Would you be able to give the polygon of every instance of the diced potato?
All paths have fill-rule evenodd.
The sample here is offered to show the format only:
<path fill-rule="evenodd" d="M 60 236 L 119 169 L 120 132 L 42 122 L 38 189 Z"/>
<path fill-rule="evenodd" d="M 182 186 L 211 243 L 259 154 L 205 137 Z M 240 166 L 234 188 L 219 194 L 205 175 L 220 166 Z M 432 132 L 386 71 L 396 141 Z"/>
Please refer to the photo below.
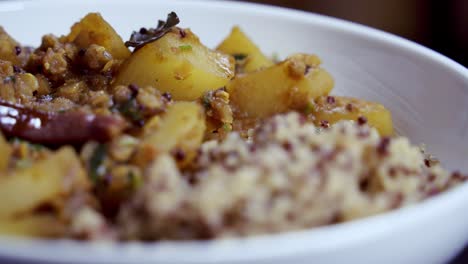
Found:
<path fill-rule="evenodd" d="M 229 36 L 225 38 L 221 44 L 216 49 L 220 51 L 234 56 L 237 55 L 246 55 L 246 61 L 244 67 L 244 72 L 250 72 L 258 70 L 262 68 L 268 67 L 273 65 L 272 60 L 265 56 L 261 51 L 238 26 L 234 26 Z"/>
<path fill-rule="evenodd" d="M 231 103 L 238 118 L 262 118 L 295 109 L 297 110 L 305 108 L 310 100 L 329 93 L 333 86 L 334 82 L 331 76 L 323 69 L 319 68 L 320 61 L 318 57 L 311 55 L 298 54 L 290 57 L 278 64 L 262 70 L 239 76 L 232 80 L 227 86 L 227 91 L 230 93 Z"/>
<path fill-rule="evenodd" d="M 359 99 L 348 97 L 335 96 L 331 97 L 324 96 L 317 99 L 314 106 L 312 108 L 312 113 L 315 117 L 315 121 L 318 126 L 324 121 L 328 121 L 331 124 L 335 123 L 341 120 L 352 120 L 357 121 L 359 117 L 364 117 L 365 120 L 361 119 L 361 121 L 367 121 L 368 124 L 376 128 L 382 136 L 390 136 L 394 134 L 392 119 L 390 111 L 380 104 L 375 102 L 370 102 Z"/>
<path fill-rule="evenodd" d="M 140 146 L 138 157 L 142 159 L 135 162 L 140 165 L 144 165 L 155 157 L 159 153 L 177 150 L 183 151 L 185 157 L 188 159 L 200 145 L 203 138 L 206 125 L 203 109 L 200 105 L 194 102 L 176 102 L 169 107 L 167 111 L 157 123 L 156 125 L 150 123 L 152 132 L 145 136 Z"/>
<path fill-rule="evenodd" d="M 202 96 L 206 91 L 213 90 L 225 86 L 234 75 L 234 61 L 232 57 L 209 49 L 200 42 L 197 36 L 193 34 L 190 30 L 185 30 L 186 34 L 183 38 L 178 29 L 175 29 L 158 40 L 147 44 L 133 53 L 131 57 L 122 66 L 115 82 L 116 85 L 123 84 L 121 85 L 135 84 L 141 86 L 152 86 L 163 92 L 169 92 L 175 100 L 194 100 Z"/>
<path fill-rule="evenodd" d="M 15 40 L 0 26 L 0 60 L 10 61 L 12 64 L 17 65 L 22 67 L 26 64 L 28 56 L 22 49 L 20 44 Z"/>
<path fill-rule="evenodd" d="M 9 235 L 29 237 L 54 237 L 59 236 L 64 234 L 65 230 L 65 225 L 61 222 L 55 217 L 51 215 L 47 215 L 27 215 L 20 218 L 4 219 L 0 219 L 0 235 Z"/>
<path fill-rule="evenodd" d="M 13 217 L 17 215 L 26 213 L 45 203 L 53 201 L 55 199 L 63 199 L 63 196 L 69 194 L 73 188 L 87 188 L 89 183 L 84 170 L 74 150 L 70 147 L 64 147 L 46 159 L 37 162 L 32 166 L 25 169 L 20 169 L 10 173 L 5 176 L 0 178 L 0 212 L 0 218 Z"/>
<path fill-rule="evenodd" d="M 10 160 L 11 155 L 12 153 L 12 149 L 2 134 L 0 132 L 0 173 L 4 172 L 8 167 Z"/>
<path fill-rule="evenodd" d="M 81 48 L 87 48 L 92 44 L 96 44 L 102 46 L 116 59 L 125 59 L 129 57 L 131 53 L 124 43 L 121 37 L 116 32 L 109 23 L 105 21 L 99 13 L 89 13 L 77 23 L 73 25 L 69 34 L 62 39 L 65 41 L 74 43 Z"/>

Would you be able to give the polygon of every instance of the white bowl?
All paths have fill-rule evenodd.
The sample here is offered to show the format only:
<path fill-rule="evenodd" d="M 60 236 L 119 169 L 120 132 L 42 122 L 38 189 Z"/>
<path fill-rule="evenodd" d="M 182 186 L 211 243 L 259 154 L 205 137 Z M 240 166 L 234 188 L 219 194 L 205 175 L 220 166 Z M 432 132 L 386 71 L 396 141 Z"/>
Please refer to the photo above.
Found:
<path fill-rule="evenodd" d="M 239 24 L 268 55 L 277 52 L 283 56 L 295 52 L 317 53 L 323 60 L 325 66 L 337 80 L 334 93 L 354 96 L 382 102 L 392 111 L 397 131 L 411 139 L 414 144 L 425 143 L 430 151 L 438 156 L 447 167 L 468 172 L 468 72 L 466 68 L 430 50 L 398 37 L 352 23 L 308 13 L 258 5 L 219 1 L 156 1 L 144 0 L 90 1 L 47 1 L 0 2 L 0 24 L 21 42 L 35 45 L 39 44 L 41 35 L 47 33 L 64 34 L 75 21 L 90 11 L 99 11 L 125 37 L 141 26 L 151 26 L 173 9 L 180 15 L 183 26 L 192 28 L 206 44 L 213 47 L 227 34 L 233 25 Z M 9 260 L 30 262 L 115 263 L 309 263 L 441 263 L 449 260 L 464 246 L 468 238 L 468 183 L 460 187 L 412 207 L 357 221 L 298 232 L 221 241 L 201 242 L 173 242 L 99 245 L 69 241 L 25 241 L 4 238 L 0 240 L 0 263 Z"/>

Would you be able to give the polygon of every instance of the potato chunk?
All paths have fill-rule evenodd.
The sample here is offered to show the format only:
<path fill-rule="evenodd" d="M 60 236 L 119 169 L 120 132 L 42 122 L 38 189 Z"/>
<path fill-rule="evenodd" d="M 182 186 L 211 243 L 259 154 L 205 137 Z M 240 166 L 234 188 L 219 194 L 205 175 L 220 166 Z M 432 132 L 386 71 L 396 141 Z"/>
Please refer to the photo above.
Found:
<path fill-rule="evenodd" d="M 273 65 L 272 60 L 265 56 L 261 51 L 243 31 L 239 27 L 235 26 L 229 35 L 222 42 L 216 49 L 228 54 L 235 56 L 246 56 L 246 61 L 244 67 L 244 72 L 250 72 L 258 70 L 262 68 L 268 67 Z"/>
<path fill-rule="evenodd" d="M 14 39 L 0 26 L 0 60 L 8 61 L 15 65 L 23 67 L 26 63 L 28 59 L 28 52 L 25 52 L 19 43 Z"/>
<path fill-rule="evenodd" d="M 29 237 L 56 237 L 65 234 L 65 224 L 61 222 L 55 217 L 51 215 L 42 214 L 44 215 L 29 215 L 23 216 L 19 218 L 5 219 L 0 219 L 0 235 L 9 235 Z"/>
<path fill-rule="evenodd" d="M 11 155 L 12 153 L 12 149 L 11 147 L 6 140 L 4 136 L 0 133 L 0 173 L 4 172 L 8 167 L 10 160 Z"/>
<path fill-rule="evenodd" d="M 131 57 L 122 66 L 116 80 L 116 85 L 123 84 L 121 85 L 135 84 L 141 86 L 152 86 L 163 92 L 169 92 L 175 100 L 194 100 L 202 96 L 206 91 L 213 90 L 225 86 L 234 74 L 234 61 L 232 57 L 209 49 L 200 42 L 197 36 L 193 34 L 190 30 L 185 30 L 185 34 L 180 34 L 179 29 L 174 29 L 158 40 L 147 44 L 133 53 Z"/>
<path fill-rule="evenodd" d="M 329 93 L 333 86 L 334 82 L 331 76 L 324 70 L 319 68 L 320 62 L 319 58 L 313 55 L 297 54 L 288 58 L 284 61 L 278 64 L 265 69 L 239 76 L 230 82 L 227 86 L 227 90 L 231 97 L 231 103 L 237 116 L 241 118 L 262 118 L 295 109 L 298 110 L 305 108 L 310 100 Z"/>
<path fill-rule="evenodd" d="M 26 213 L 45 203 L 58 199 L 63 199 L 63 196 L 69 194 L 73 188 L 88 187 L 88 180 L 85 172 L 74 150 L 70 147 L 64 147 L 45 160 L 39 161 L 29 168 L 16 170 L 0 178 L 0 201 L 0 218 L 14 217 L 15 215 Z"/>
<path fill-rule="evenodd" d="M 99 13 L 89 13 L 77 23 L 72 26 L 71 31 L 63 40 L 66 42 L 72 42 L 81 48 L 87 48 L 92 44 L 96 44 L 102 46 L 116 59 L 127 59 L 130 55 L 130 51 L 125 45 L 122 39 L 116 32 L 109 23 L 105 21 Z"/>
<path fill-rule="evenodd" d="M 152 122 L 148 123 L 151 128 L 144 128 L 147 134 L 144 138 L 140 146 L 139 152 L 136 156 L 140 158 L 136 163 L 140 165 L 144 165 L 153 159 L 158 153 L 175 151 L 177 150 L 183 152 L 184 159 L 189 159 L 202 142 L 205 130 L 205 118 L 203 109 L 198 103 L 192 102 L 176 102 L 170 106 L 165 114 L 156 123 Z"/>
<path fill-rule="evenodd" d="M 324 121 L 329 122 L 331 124 L 335 123 L 341 120 L 354 120 L 360 122 L 366 122 L 377 129 L 382 136 L 389 136 L 393 135 L 393 126 L 391 114 L 383 105 L 375 102 L 370 102 L 359 99 L 349 97 L 333 96 L 324 96 L 316 99 L 314 107 L 312 107 L 312 113 L 315 117 L 315 121 L 317 125 L 323 124 Z"/>

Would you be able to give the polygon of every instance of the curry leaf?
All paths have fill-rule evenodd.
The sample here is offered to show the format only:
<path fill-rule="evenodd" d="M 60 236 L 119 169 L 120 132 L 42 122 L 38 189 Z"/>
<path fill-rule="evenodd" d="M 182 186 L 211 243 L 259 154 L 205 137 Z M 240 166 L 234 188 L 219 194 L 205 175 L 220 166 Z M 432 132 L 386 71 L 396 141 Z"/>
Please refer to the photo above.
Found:
<path fill-rule="evenodd" d="M 125 44 L 128 47 L 135 47 L 134 52 L 135 51 L 147 44 L 154 41 L 158 40 L 171 30 L 175 26 L 180 22 L 179 18 L 175 12 L 172 12 L 168 14 L 166 21 L 159 20 L 157 28 L 149 28 L 151 29 L 142 28 L 138 31 L 134 31 L 131 36 L 129 41 L 126 41 Z"/>

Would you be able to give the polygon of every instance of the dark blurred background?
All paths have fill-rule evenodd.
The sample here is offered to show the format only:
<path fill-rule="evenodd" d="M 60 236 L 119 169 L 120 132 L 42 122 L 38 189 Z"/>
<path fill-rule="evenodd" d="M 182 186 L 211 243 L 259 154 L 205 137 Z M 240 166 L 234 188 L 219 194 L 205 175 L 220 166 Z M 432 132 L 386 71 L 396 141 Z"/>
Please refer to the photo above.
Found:
<path fill-rule="evenodd" d="M 403 37 L 416 42 L 439 52 L 468 67 L 468 0 L 368 0 L 251 0 L 240 0 L 246 2 L 254 2 L 279 6 L 303 10 L 356 22 L 386 31 Z M 451 264 L 468 264 L 468 246 Z"/>
<path fill-rule="evenodd" d="M 392 33 L 414 41 L 439 52 L 468 67 L 468 0 L 363 0 L 240 0 L 247 2 L 255 2 L 299 9 L 360 23 Z"/>

